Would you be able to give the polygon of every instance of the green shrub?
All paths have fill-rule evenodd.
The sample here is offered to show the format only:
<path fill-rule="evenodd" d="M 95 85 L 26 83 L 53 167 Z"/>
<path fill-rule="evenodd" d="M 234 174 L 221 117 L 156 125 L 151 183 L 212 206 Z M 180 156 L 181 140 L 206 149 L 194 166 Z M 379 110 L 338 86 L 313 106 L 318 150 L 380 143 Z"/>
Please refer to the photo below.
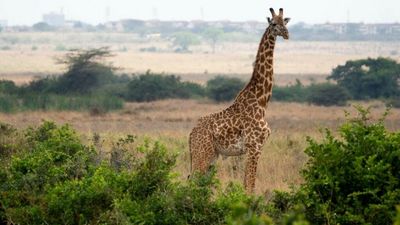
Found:
<path fill-rule="evenodd" d="M 135 139 L 132 135 L 122 139 L 114 145 L 113 154 L 119 154 L 119 157 L 100 156 L 93 148 L 81 144 L 77 134 L 68 125 L 58 126 L 50 122 L 46 122 L 37 128 L 29 128 L 24 133 L 23 139 L 27 143 L 23 149 L 6 158 L 0 154 L 0 221 L 5 224 L 11 223 L 16 224 L 227 224 L 270 224 L 269 220 L 263 213 L 266 207 L 261 199 L 246 195 L 241 186 L 230 184 L 225 190 L 221 189 L 215 177 L 215 170 L 205 175 L 194 174 L 188 182 L 181 183 L 176 181 L 172 172 L 175 162 L 176 156 L 172 154 L 161 144 L 147 141 L 133 149 L 127 149 Z M 4 135 L 14 135 L 15 130 L 6 126 Z"/>
<path fill-rule="evenodd" d="M 335 138 L 328 130 L 323 141 L 318 142 L 310 138 L 308 139 L 309 145 L 305 152 L 310 158 L 305 169 L 303 170 L 304 182 L 297 194 L 297 199 L 305 208 L 306 217 L 315 224 L 392 224 L 396 211 L 395 207 L 400 201 L 400 133 L 391 133 L 385 129 L 383 119 L 373 123 L 369 118 L 369 110 L 358 108 L 360 116 L 342 125 L 339 131 L 340 138 Z"/>
<path fill-rule="evenodd" d="M 0 221 L 12 221 L 19 224 L 42 224 L 46 222 L 46 204 L 46 194 L 49 188 L 67 180 L 78 179 L 90 173 L 90 167 L 94 152 L 90 148 L 83 146 L 75 132 L 68 126 L 64 126 L 59 128 L 53 123 L 45 122 L 42 126 L 36 129 L 28 129 L 25 137 L 29 147 L 19 152 L 12 157 L 10 161 L 1 165 L 2 176 L 3 181 L 0 187 Z"/>
<path fill-rule="evenodd" d="M 17 93 L 19 88 L 17 87 L 13 81 L 7 80 L 0 80 L 0 93 L 9 94 L 13 94 Z"/>
<path fill-rule="evenodd" d="M 264 214 L 260 216 L 253 212 L 253 211 L 249 210 L 249 206 L 246 205 L 242 203 L 239 203 L 233 207 L 233 211 L 231 215 L 227 218 L 227 224 L 230 225 L 270 225 L 274 224 L 272 220 L 267 216 Z"/>
<path fill-rule="evenodd" d="M 111 110 L 122 109 L 124 103 L 122 99 L 112 96 L 92 96 L 88 95 L 78 96 L 67 96 L 51 94 L 37 94 L 32 93 L 28 94 L 25 94 L 20 97 L 13 95 L 6 95 L 0 94 L 0 112 L 6 112 L 8 113 L 18 111 L 50 110 L 62 111 L 67 110 L 84 111 L 82 110 L 91 111 L 93 110 L 101 112 L 107 112 Z"/>
<path fill-rule="evenodd" d="M 272 96 L 272 100 L 276 101 L 293 102 L 304 102 L 307 100 L 308 92 L 307 88 L 303 86 L 301 82 L 298 80 L 296 80 L 296 84 L 284 87 L 276 86 L 273 87 Z"/>
<path fill-rule="evenodd" d="M 19 109 L 18 98 L 13 95 L 4 94 L 0 93 L 0 111 L 3 112 L 9 113 L 17 111 L 18 107 Z"/>
<path fill-rule="evenodd" d="M 129 101 L 136 101 L 140 102 L 151 101 L 170 98 L 188 98 L 193 97 L 200 96 L 204 95 L 204 89 L 199 85 L 194 83 L 188 82 L 181 82 L 179 77 L 172 75 L 167 75 L 153 74 L 148 71 L 145 75 L 134 76 L 132 80 L 128 84 L 128 89 L 125 98 Z"/>
<path fill-rule="evenodd" d="M 394 225 L 400 225 L 400 206 L 395 207 L 397 208 L 397 213 Z"/>
<path fill-rule="evenodd" d="M 20 135 L 14 127 L 8 124 L 2 123 L 0 121 L 0 164 L 5 163 L 9 160 L 9 157 L 17 152 L 26 145 L 25 144 L 19 137 Z"/>
<path fill-rule="evenodd" d="M 54 76 L 46 76 L 48 77 L 33 79 L 35 80 L 30 81 L 28 85 L 22 88 L 24 89 L 21 94 L 23 95 L 30 94 L 33 92 L 36 93 L 42 93 L 46 94 L 53 93 L 57 93 L 59 84 L 58 81 L 58 77 Z"/>
<path fill-rule="evenodd" d="M 229 101 L 230 101 L 235 98 L 235 97 L 240 91 L 240 90 L 244 88 L 245 83 L 239 79 L 237 78 L 231 78 L 220 76 L 218 76 L 208 81 L 207 82 L 206 91 L 207 89 L 207 95 L 209 98 L 214 100 L 218 102 Z"/>
<path fill-rule="evenodd" d="M 349 100 L 350 96 L 346 89 L 340 86 L 333 84 L 327 83 L 324 83 L 320 84 L 314 84 L 309 87 L 308 95 L 307 100 L 310 103 L 317 105 L 329 106 L 336 105 L 342 106 L 345 105 L 347 100 Z"/>

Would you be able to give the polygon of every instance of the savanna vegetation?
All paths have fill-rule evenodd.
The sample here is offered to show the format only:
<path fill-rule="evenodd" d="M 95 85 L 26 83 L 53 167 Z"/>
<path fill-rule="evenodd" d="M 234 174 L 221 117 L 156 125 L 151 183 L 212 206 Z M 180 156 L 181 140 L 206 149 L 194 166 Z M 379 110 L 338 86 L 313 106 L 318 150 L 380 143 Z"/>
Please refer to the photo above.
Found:
<path fill-rule="evenodd" d="M 148 140 L 139 140 L 133 136 L 129 135 L 116 141 L 109 149 L 102 148 L 100 139 L 95 135 L 90 143 L 84 144 L 78 134 L 68 125 L 58 126 L 51 122 L 44 122 L 41 126 L 18 130 L 7 124 L 1 124 L 0 129 L 0 219 L 2 223 L 25 224 L 138 224 L 330 224 L 393 224 L 396 219 L 396 207 L 400 202 L 400 133 L 388 131 L 384 125 L 384 118 L 377 121 L 371 121 L 369 109 L 359 108 L 357 117 L 351 118 L 341 126 L 337 134 L 327 129 L 324 137 L 320 140 L 308 139 L 308 144 L 304 151 L 308 157 L 308 161 L 301 173 L 305 181 L 288 191 L 275 191 L 269 198 L 246 195 L 239 184 L 222 185 L 215 176 L 215 168 L 207 175 L 195 175 L 189 180 L 181 180 L 173 169 L 181 151 L 172 151 L 159 142 Z"/>
<path fill-rule="evenodd" d="M 164 74 L 156 74 L 149 71 L 143 74 L 128 75 L 116 73 L 116 68 L 104 60 L 112 55 L 109 49 L 103 48 L 86 50 L 72 50 L 57 61 L 66 67 L 66 71 L 61 76 L 50 76 L 34 80 L 24 86 L 16 86 L 12 81 L 4 80 L 0 81 L 0 108 L 2 112 L 10 112 L 32 110 L 84 110 L 99 113 L 122 108 L 125 101 L 143 102 L 171 98 L 208 98 L 218 102 L 231 101 L 246 83 L 237 78 L 230 78 L 218 76 L 208 81 L 205 86 L 189 81 L 182 82 L 179 76 Z M 335 105 L 345 105 L 348 100 L 383 99 L 390 105 L 398 107 L 400 97 L 399 78 L 400 65 L 394 60 L 384 58 L 370 59 L 363 60 L 348 61 L 345 65 L 341 65 L 334 69 L 328 79 L 335 82 L 316 83 L 306 86 L 297 80 L 295 85 L 274 87 L 273 100 L 277 101 L 300 102 L 306 102 L 311 104 L 328 106 Z M 210 40 L 216 42 L 212 32 L 210 30 Z"/>

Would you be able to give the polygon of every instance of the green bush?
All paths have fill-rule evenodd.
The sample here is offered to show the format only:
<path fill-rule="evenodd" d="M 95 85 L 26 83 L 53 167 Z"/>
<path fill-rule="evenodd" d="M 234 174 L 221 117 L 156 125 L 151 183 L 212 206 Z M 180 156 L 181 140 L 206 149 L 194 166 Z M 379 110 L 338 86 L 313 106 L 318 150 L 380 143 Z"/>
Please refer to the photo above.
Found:
<path fill-rule="evenodd" d="M 395 207 L 397 208 L 397 213 L 394 225 L 400 225 L 400 206 Z"/>
<path fill-rule="evenodd" d="M 119 109 L 123 108 L 124 101 L 118 97 L 108 96 L 92 96 L 88 95 L 78 96 L 67 96 L 51 94 L 34 94 L 26 94 L 19 97 L 15 95 L 6 95 L 0 94 L 0 112 L 7 112 L 7 113 L 19 111 L 49 110 L 63 111 L 64 110 L 71 110 L 80 111 L 85 110 L 90 111 L 94 110 L 96 111 L 107 112 L 111 110 Z"/>
<path fill-rule="evenodd" d="M 134 76 L 132 80 L 127 84 L 128 89 L 125 98 L 129 101 L 136 101 L 140 102 L 151 101 L 170 98 L 187 98 L 199 96 L 204 95 L 204 89 L 199 85 L 194 83 L 186 82 L 181 82 L 179 77 L 172 75 L 167 75 L 153 74 L 148 71 L 145 75 Z"/>
<path fill-rule="evenodd" d="M 360 116 L 350 120 L 341 126 L 339 131 L 340 137 L 336 139 L 328 130 L 323 141 L 318 142 L 310 138 L 308 139 L 309 145 L 305 151 L 310 158 L 303 172 L 304 181 L 296 195 L 297 203 L 303 205 L 306 218 L 314 224 L 392 224 L 396 214 L 395 207 L 400 201 L 400 133 L 391 133 L 385 129 L 383 119 L 373 123 L 369 118 L 369 110 L 358 107 Z"/>
<path fill-rule="evenodd" d="M 274 86 L 272 92 L 272 100 L 276 101 L 293 102 L 305 102 L 307 99 L 308 94 L 307 89 L 307 88 L 303 86 L 301 82 L 298 80 L 296 80 L 296 84 L 295 85 L 285 86 L 287 87 Z"/>
<path fill-rule="evenodd" d="M 58 128 L 54 123 L 45 122 L 42 126 L 36 129 L 27 129 L 25 137 L 29 147 L 17 153 L 9 161 L 4 161 L 1 166 L 2 176 L 2 181 L 0 187 L 0 220 L 21 224 L 42 224 L 46 222 L 45 218 L 47 213 L 45 209 L 46 197 L 48 189 L 57 184 L 67 180 L 78 179 L 90 173 L 90 165 L 94 154 L 93 150 L 81 144 L 79 139 L 75 132 L 67 126 Z"/>
<path fill-rule="evenodd" d="M 45 122 L 40 127 L 27 129 L 22 137 L 24 144 L 20 151 L 13 152 L 11 157 L 0 154 L 0 222 L 6 224 L 171 224 L 270 224 L 268 218 L 263 213 L 266 206 L 261 199 L 246 195 L 241 186 L 231 184 L 223 191 L 215 177 L 215 170 L 203 176 L 195 173 L 188 182 L 181 183 L 175 180 L 172 171 L 175 164 L 176 156 L 170 153 L 162 144 L 146 141 L 133 149 L 127 149 L 136 139 L 131 135 L 115 144 L 110 157 L 98 154 L 93 147 L 83 145 L 75 131 L 67 125 L 58 126 L 50 122 Z M 15 130 L 8 126 L 1 126 L 4 135 L 14 135 Z M 119 157 L 112 156 L 119 153 Z"/>
<path fill-rule="evenodd" d="M 59 84 L 58 81 L 58 77 L 54 76 L 46 76 L 48 77 L 33 79 L 35 80 L 30 81 L 29 84 L 24 87 L 23 86 L 23 90 L 21 90 L 21 94 L 24 95 L 34 93 L 42 93 L 44 94 L 57 93 Z"/>
<path fill-rule="evenodd" d="M 324 83 L 320 84 L 314 84 L 309 87 L 307 102 L 317 105 L 329 106 L 336 105 L 342 106 L 346 104 L 347 100 L 349 100 L 350 96 L 346 89 L 340 86 L 334 84 L 328 83 Z"/>
<path fill-rule="evenodd" d="M 13 81 L 7 80 L 0 80 L 0 93 L 9 94 L 13 94 L 17 93 L 19 88 L 17 87 Z"/>
<path fill-rule="evenodd" d="M 0 93 L 0 111 L 3 112 L 9 113 L 17 111 L 18 107 L 19 109 L 18 98 L 13 95 L 4 94 Z"/>
<path fill-rule="evenodd" d="M 220 76 L 218 76 L 208 81 L 207 80 L 206 92 L 207 90 L 207 95 L 209 98 L 214 100 L 218 102 L 229 101 L 230 101 L 235 98 L 235 97 L 244 87 L 245 83 L 239 79 L 237 78 L 231 78 Z"/>

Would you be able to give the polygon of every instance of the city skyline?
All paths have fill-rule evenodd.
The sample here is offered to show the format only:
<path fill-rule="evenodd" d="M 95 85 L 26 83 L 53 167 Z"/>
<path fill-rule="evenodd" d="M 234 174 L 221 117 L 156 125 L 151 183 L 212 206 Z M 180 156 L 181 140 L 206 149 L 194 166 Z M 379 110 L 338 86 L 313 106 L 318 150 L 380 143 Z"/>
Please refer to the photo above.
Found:
<path fill-rule="evenodd" d="M 195 0 L 191 1 L 177 0 L 164 1 L 158 0 L 149 0 L 145 2 L 120 0 L 88 0 L 84 1 L 72 0 L 0 0 L 0 20 L 7 20 L 8 25 L 30 25 L 42 21 L 42 15 L 52 12 L 64 13 L 66 20 L 76 20 L 95 25 L 96 24 L 124 19 L 135 19 L 148 20 L 152 19 L 167 20 L 205 20 L 256 21 L 265 21 L 269 15 L 268 8 L 272 7 L 276 8 L 283 7 L 286 15 L 292 18 L 293 23 L 303 22 L 308 23 L 344 22 L 385 23 L 400 22 L 400 14 L 396 13 L 396 8 L 400 7 L 400 3 L 394 0 L 383 0 L 378 2 L 371 0 L 354 0 L 350 2 L 343 0 L 330 1 L 306 0 L 301 2 L 292 0 L 268 1 L 257 0 L 241 1 L 234 2 L 226 0 L 215 1 L 211 0 Z"/>

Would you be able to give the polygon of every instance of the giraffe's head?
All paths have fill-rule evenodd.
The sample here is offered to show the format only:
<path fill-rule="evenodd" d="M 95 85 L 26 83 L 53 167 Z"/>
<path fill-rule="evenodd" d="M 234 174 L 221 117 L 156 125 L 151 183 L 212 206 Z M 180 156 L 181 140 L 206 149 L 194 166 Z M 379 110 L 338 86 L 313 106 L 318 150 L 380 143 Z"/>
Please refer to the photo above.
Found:
<path fill-rule="evenodd" d="M 272 15 L 272 18 L 268 17 L 268 21 L 269 25 L 268 29 L 270 29 L 273 35 L 277 36 L 281 36 L 285 39 L 287 39 L 289 38 L 289 34 L 288 30 L 286 26 L 287 24 L 290 20 L 290 18 L 284 18 L 283 15 L 283 10 L 281 7 L 279 10 L 279 15 L 275 14 L 275 12 L 273 8 L 270 8 L 270 11 Z"/>

